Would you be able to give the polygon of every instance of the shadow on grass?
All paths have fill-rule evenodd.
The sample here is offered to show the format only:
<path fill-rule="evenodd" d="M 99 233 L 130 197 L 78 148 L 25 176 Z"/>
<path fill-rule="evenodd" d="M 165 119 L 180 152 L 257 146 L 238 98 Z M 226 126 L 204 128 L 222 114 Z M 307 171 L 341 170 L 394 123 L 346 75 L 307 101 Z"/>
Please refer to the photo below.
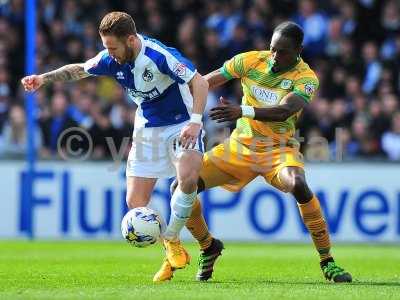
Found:
<path fill-rule="evenodd" d="M 333 285 L 340 286 L 381 286 L 396 287 L 400 287 L 400 282 L 384 282 L 362 281 L 354 281 L 351 283 L 336 283 L 325 281 L 327 282 L 315 281 L 294 281 L 272 280 L 265 280 L 243 281 L 239 281 L 232 280 L 234 281 L 214 281 L 198 283 L 196 284 L 208 284 L 231 285 L 249 285 L 254 284 L 277 285 L 302 285 L 325 286 Z"/>

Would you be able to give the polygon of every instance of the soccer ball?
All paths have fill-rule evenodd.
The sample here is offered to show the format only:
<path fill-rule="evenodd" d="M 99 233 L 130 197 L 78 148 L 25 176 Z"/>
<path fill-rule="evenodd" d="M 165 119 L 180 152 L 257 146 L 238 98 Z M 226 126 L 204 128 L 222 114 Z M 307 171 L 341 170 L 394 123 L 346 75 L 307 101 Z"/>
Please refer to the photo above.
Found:
<path fill-rule="evenodd" d="M 160 236 L 161 230 L 161 226 L 162 222 L 160 216 L 153 210 L 147 207 L 138 207 L 128 211 L 122 220 L 121 225 L 121 229 L 122 235 L 126 240 L 130 244 L 136 247 L 146 247 L 156 242 Z"/>

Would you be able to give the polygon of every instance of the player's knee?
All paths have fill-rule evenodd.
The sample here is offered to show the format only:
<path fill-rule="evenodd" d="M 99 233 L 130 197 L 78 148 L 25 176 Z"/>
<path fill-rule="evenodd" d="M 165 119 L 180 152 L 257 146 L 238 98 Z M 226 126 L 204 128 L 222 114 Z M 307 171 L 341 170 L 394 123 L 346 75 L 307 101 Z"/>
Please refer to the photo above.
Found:
<path fill-rule="evenodd" d="M 276 178 L 275 183 L 276 187 L 285 192 L 289 192 L 290 193 L 294 190 L 295 186 L 295 177 L 293 172 L 289 172 L 289 170 L 283 169 L 280 173 L 278 177 Z"/>
<path fill-rule="evenodd" d="M 197 187 L 197 183 L 199 176 L 199 172 L 201 167 L 202 159 L 201 157 L 196 155 L 193 153 L 184 153 L 181 157 L 179 161 L 179 166 L 177 179 L 180 187 L 182 191 L 187 192 L 193 191 Z"/>
<path fill-rule="evenodd" d="M 282 180 L 282 186 L 284 191 L 288 193 L 292 193 L 295 188 L 295 180 L 293 176 L 289 176 Z"/>
<path fill-rule="evenodd" d="M 293 167 L 288 167 L 283 169 L 282 169 L 278 176 L 279 182 L 285 192 L 296 193 L 300 193 L 308 189 L 304 173 L 301 169 Z"/>
<path fill-rule="evenodd" d="M 304 174 L 299 174 L 295 175 L 295 185 L 293 190 L 292 193 L 298 203 L 302 204 L 306 203 L 312 199 L 313 195 L 307 184 Z"/>
<path fill-rule="evenodd" d="M 199 173 L 197 169 L 194 169 L 187 167 L 180 166 L 180 168 L 177 175 L 177 179 L 180 185 L 185 184 L 197 184 L 198 176 L 199 178 Z"/>
<path fill-rule="evenodd" d="M 179 158 L 178 163 L 179 167 L 178 174 L 179 172 L 183 172 L 186 170 L 194 170 L 197 172 L 199 172 L 201 168 L 203 160 L 202 156 L 198 153 L 194 151 L 184 151 Z"/>
<path fill-rule="evenodd" d="M 305 178 L 303 174 L 295 173 L 293 176 L 293 190 L 291 191 L 302 191 L 306 189 L 307 184 Z"/>
<path fill-rule="evenodd" d="M 185 191 L 189 192 L 193 190 L 197 187 L 197 182 L 199 177 L 198 172 L 197 172 L 193 170 L 187 170 L 178 175 L 178 182 L 181 189 L 181 190 L 185 192 Z"/>

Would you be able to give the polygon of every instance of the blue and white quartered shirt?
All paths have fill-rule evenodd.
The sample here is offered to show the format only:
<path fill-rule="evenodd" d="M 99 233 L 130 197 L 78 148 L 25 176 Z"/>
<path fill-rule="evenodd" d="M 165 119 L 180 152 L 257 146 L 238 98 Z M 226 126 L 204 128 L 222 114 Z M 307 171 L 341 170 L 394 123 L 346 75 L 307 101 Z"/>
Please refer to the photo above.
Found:
<path fill-rule="evenodd" d="M 189 89 L 188 82 L 194 77 L 196 70 L 192 62 L 185 58 L 174 48 L 167 47 L 157 40 L 151 39 L 141 35 L 138 36 L 142 43 L 142 47 L 138 55 L 134 61 L 121 65 L 111 57 L 106 49 L 102 51 L 95 57 L 87 61 L 84 65 L 85 71 L 93 75 L 102 75 L 114 77 L 118 82 L 126 91 L 129 96 L 138 106 L 136 113 L 135 124 L 135 128 L 148 127 L 158 127 L 178 124 L 190 119 L 193 103 L 193 98 Z"/>

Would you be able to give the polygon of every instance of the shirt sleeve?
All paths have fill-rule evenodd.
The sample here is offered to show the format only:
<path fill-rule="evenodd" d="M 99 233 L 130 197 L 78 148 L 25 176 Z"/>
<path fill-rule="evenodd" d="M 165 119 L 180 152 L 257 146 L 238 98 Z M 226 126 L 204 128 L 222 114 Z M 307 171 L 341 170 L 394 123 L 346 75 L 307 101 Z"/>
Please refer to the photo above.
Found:
<path fill-rule="evenodd" d="M 314 72 L 310 70 L 309 72 L 305 72 L 298 77 L 295 81 L 294 83 L 293 92 L 297 95 L 301 97 L 308 103 L 312 100 L 319 86 L 319 82 Z"/>
<path fill-rule="evenodd" d="M 181 84 L 190 82 L 192 78 L 193 78 L 197 71 L 195 67 L 191 61 L 182 55 L 179 51 L 174 48 L 169 47 L 165 49 L 162 48 L 158 49 L 154 49 L 146 46 L 145 55 L 147 56 L 155 63 L 160 71 L 161 72 L 167 75 L 177 82 Z"/>
<path fill-rule="evenodd" d="M 238 78 L 245 77 L 249 68 L 252 64 L 253 63 L 255 58 L 256 58 L 256 51 L 250 51 L 252 52 L 241 53 L 233 57 L 229 60 L 225 62 L 221 70 L 222 75 L 229 80 L 234 78 Z"/>
<path fill-rule="evenodd" d="M 110 66 L 111 58 L 109 55 L 107 50 L 102 50 L 104 51 L 99 52 L 95 57 L 88 60 L 84 63 L 84 70 L 88 73 L 92 75 L 110 75 Z"/>

